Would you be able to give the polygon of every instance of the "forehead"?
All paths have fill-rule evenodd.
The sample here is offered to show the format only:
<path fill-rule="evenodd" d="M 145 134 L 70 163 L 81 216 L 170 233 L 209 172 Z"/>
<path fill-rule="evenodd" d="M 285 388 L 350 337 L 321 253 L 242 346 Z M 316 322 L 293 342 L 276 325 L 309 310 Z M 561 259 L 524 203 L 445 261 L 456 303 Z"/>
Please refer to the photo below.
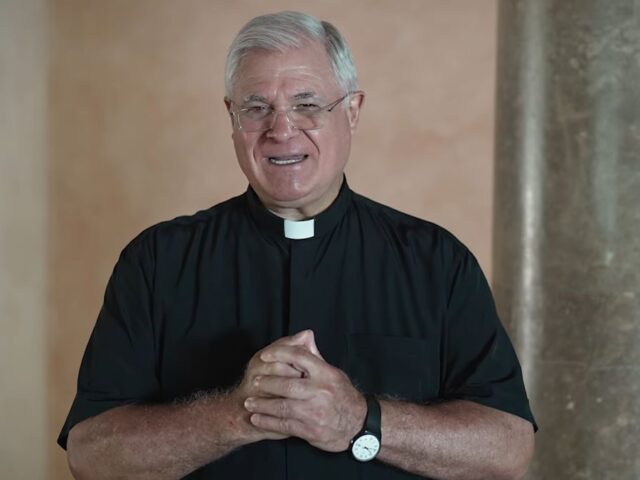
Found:
<path fill-rule="evenodd" d="M 240 99 L 253 95 L 257 95 L 267 98 L 274 98 L 281 93 L 288 97 L 304 92 L 314 92 L 320 96 L 331 95 L 338 93 L 338 85 L 328 56 L 323 46 L 316 42 L 309 42 L 302 47 L 290 49 L 284 52 L 277 52 L 260 49 L 249 52 L 242 60 L 238 68 L 234 90 L 234 96 Z"/>

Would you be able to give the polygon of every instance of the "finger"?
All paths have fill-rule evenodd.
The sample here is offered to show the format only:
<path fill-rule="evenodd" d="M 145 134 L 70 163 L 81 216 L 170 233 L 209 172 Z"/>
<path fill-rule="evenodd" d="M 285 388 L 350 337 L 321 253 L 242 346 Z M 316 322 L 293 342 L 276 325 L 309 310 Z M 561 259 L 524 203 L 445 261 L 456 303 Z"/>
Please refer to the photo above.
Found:
<path fill-rule="evenodd" d="M 295 368 L 304 372 L 309 375 L 316 373 L 328 365 L 325 361 L 319 358 L 303 347 L 299 346 L 278 345 L 274 345 L 266 349 L 260 354 L 260 359 L 266 362 L 274 362 L 276 361 L 290 364 Z"/>
<path fill-rule="evenodd" d="M 274 345 L 279 344 L 284 345 L 304 345 L 305 341 L 311 330 L 303 330 L 293 335 L 282 337 L 271 344 Z"/>
<path fill-rule="evenodd" d="M 308 329 L 299 332 L 294 335 L 286 337 L 282 337 L 271 345 L 288 345 L 292 346 L 294 345 L 303 346 L 309 350 L 313 354 L 322 359 L 323 358 L 315 342 L 314 333 L 312 330 Z"/>
<path fill-rule="evenodd" d="M 316 344 L 315 339 L 314 332 L 311 330 L 307 330 L 300 332 L 300 340 L 302 341 L 302 345 L 306 347 L 309 351 L 320 359 L 324 360 Z"/>
<path fill-rule="evenodd" d="M 303 400 L 312 396 L 308 386 L 308 380 L 304 379 L 273 376 L 258 376 L 254 379 L 253 386 L 258 393 L 265 395 L 270 395 L 292 399 Z"/>
<path fill-rule="evenodd" d="M 274 432 L 284 435 L 291 436 L 295 436 L 302 439 L 307 440 L 311 438 L 310 432 L 308 431 L 308 427 L 298 420 L 279 418 L 267 415 L 259 414 L 252 414 L 249 419 L 253 425 L 263 430 Z"/>
<path fill-rule="evenodd" d="M 281 362 L 264 362 L 255 369 L 252 373 L 255 375 L 279 376 L 283 377 L 300 378 L 303 376 L 303 372 L 293 367 L 292 365 Z"/>
<path fill-rule="evenodd" d="M 257 413 L 279 418 L 288 418 L 303 421 L 309 416 L 304 413 L 306 401 L 283 398 L 274 398 L 272 399 L 256 397 L 249 397 L 244 403 L 245 408 L 252 413 Z"/>

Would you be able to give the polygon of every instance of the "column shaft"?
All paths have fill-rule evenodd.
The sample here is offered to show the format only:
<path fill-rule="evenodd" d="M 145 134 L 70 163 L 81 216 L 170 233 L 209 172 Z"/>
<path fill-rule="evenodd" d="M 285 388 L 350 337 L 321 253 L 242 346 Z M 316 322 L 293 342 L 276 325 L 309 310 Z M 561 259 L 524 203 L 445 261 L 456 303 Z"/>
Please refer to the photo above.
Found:
<path fill-rule="evenodd" d="M 494 223 L 494 288 L 499 309 L 520 356 L 533 408 L 541 428 L 536 440 L 536 454 L 528 479 L 640 479 L 640 268 L 640 2 L 636 0 L 500 0 Z"/>

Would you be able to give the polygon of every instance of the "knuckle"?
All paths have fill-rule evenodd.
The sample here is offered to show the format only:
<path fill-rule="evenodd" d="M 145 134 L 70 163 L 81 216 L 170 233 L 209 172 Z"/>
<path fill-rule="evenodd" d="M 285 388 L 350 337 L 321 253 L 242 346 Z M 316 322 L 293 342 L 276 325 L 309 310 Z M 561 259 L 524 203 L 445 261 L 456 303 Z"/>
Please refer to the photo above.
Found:
<path fill-rule="evenodd" d="M 285 389 L 288 395 L 293 396 L 299 393 L 300 388 L 299 387 L 298 382 L 292 381 L 287 381 L 285 384 Z"/>
<path fill-rule="evenodd" d="M 253 356 L 251 360 L 252 361 L 257 363 L 258 362 L 262 362 L 261 358 L 261 354 L 262 356 L 266 350 L 267 351 L 269 347 L 265 347 L 257 351 Z"/>
<path fill-rule="evenodd" d="M 334 389 L 328 386 L 320 389 L 318 392 L 317 398 L 323 402 L 327 404 L 329 404 L 333 402 L 335 397 Z"/>
<path fill-rule="evenodd" d="M 278 420 L 279 424 L 279 429 L 281 432 L 289 434 L 290 432 L 290 422 L 286 419 L 282 418 Z"/>
<path fill-rule="evenodd" d="M 326 374 L 328 379 L 330 379 L 334 381 L 340 380 L 341 378 L 340 372 L 338 369 L 334 368 L 328 368 Z"/>
<path fill-rule="evenodd" d="M 333 379 L 333 383 L 337 384 L 342 383 L 349 382 L 350 384 L 350 380 L 346 373 L 339 369 L 335 368 L 331 370 L 331 378 Z"/>
<path fill-rule="evenodd" d="M 316 403 L 313 407 L 309 413 L 315 424 L 316 425 L 323 427 L 327 424 L 329 415 L 326 409 L 320 404 Z"/>
<path fill-rule="evenodd" d="M 262 362 L 259 356 L 260 352 L 259 352 L 251 358 L 247 364 L 246 371 L 251 371 L 256 369 Z"/>
<path fill-rule="evenodd" d="M 277 411 L 279 415 L 279 416 L 284 417 L 288 416 L 289 410 L 288 403 L 283 399 L 277 401 Z"/>
<path fill-rule="evenodd" d="M 319 411 L 317 416 L 319 425 L 323 426 L 324 427 L 328 426 L 330 421 L 330 417 L 327 411 L 323 409 L 319 410 Z"/>

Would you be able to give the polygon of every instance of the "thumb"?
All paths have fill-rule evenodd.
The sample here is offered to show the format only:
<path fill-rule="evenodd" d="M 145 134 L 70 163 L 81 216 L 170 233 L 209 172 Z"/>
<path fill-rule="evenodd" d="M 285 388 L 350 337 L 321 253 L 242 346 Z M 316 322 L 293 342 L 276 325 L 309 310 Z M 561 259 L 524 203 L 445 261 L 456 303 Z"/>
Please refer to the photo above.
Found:
<path fill-rule="evenodd" d="M 305 347 L 314 355 L 323 360 L 324 360 L 316 344 L 315 339 L 314 332 L 309 329 L 299 332 L 292 337 L 291 337 L 295 345 L 301 345 Z"/>

